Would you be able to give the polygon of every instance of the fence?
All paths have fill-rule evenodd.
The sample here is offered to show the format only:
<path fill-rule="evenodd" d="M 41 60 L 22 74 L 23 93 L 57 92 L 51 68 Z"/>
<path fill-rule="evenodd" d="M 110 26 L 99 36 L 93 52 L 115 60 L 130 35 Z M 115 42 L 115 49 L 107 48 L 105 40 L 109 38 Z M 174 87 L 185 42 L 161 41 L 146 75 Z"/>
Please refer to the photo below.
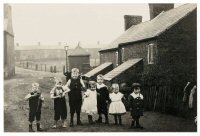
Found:
<path fill-rule="evenodd" d="M 195 114 L 195 110 L 193 110 L 197 107 L 194 107 L 191 111 L 188 107 L 188 103 L 183 103 L 183 90 L 179 88 L 172 87 L 166 86 L 161 86 L 159 87 L 153 86 L 151 87 L 144 87 L 143 92 L 142 92 L 144 96 L 145 99 L 144 100 L 145 109 L 148 110 L 156 111 L 164 113 L 168 113 L 179 116 L 184 116 L 182 117 L 189 116 L 194 116 L 191 114 Z"/>
<path fill-rule="evenodd" d="M 21 62 L 16 62 L 16 66 L 21 67 L 27 69 L 29 69 L 37 71 L 41 71 L 54 73 L 63 72 L 64 69 L 65 71 L 65 66 L 58 67 L 58 66 L 47 64 L 38 63 L 34 62 L 26 61 L 19 61 Z"/>
<path fill-rule="evenodd" d="M 192 117 L 196 116 L 196 100 L 194 101 L 194 105 L 193 109 L 189 109 L 188 104 L 189 106 L 188 102 L 184 103 L 183 100 L 183 89 L 174 87 L 166 86 L 145 86 L 143 87 L 142 88 L 142 93 L 144 97 L 144 107 L 145 111 L 154 111 L 163 113 L 167 113 L 183 117 Z M 132 92 L 131 87 L 124 87 L 119 89 L 124 94 L 127 99 L 128 97 L 128 95 Z M 127 104 L 129 103 L 126 102 L 125 104 L 127 108 Z M 193 99 L 197 99 L 196 97 Z"/>

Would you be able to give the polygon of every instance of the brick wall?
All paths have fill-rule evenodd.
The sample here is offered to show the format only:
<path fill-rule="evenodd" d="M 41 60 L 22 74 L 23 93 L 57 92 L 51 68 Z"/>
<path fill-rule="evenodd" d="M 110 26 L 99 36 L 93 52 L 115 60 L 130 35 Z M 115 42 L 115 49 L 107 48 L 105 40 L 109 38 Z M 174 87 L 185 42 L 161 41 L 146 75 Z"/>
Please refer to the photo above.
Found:
<path fill-rule="evenodd" d="M 80 71 L 80 73 L 84 73 L 83 74 L 89 71 L 90 69 L 90 61 L 89 56 L 70 56 L 68 57 L 69 63 L 68 62 L 69 66 L 70 72 L 72 68 L 78 68 Z"/>
<path fill-rule="evenodd" d="M 188 80 L 192 80 L 196 83 L 197 69 L 197 33 L 196 14 L 196 10 L 193 12 L 174 26 L 173 27 L 169 29 L 158 38 L 158 45 L 159 43 L 158 50 L 158 54 L 159 66 L 160 64 L 162 70 L 165 70 L 165 73 L 169 73 L 166 76 L 170 79 L 172 84 L 181 85 L 179 86 L 184 86 Z"/>
<path fill-rule="evenodd" d="M 157 45 L 156 40 L 149 40 L 147 41 L 139 42 L 137 43 L 129 44 L 125 46 L 121 46 L 119 50 L 120 50 L 120 54 L 119 58 L 120 63 L 122 63 L 128 60 L 128 59 L 139 58 L 143 58 L 143 62 L 145 66 L 148 65 L 147 59 L 148 55 L 148 45 L 153 43 L 155 47 L 157 47 Z M 155 48 L 154 47 L 154 52 L 157 52 L 157 48 Z M 156 56 L 154 56 L 155 58 L 156 60 Z"/>
<path fill-rule="evenodd" d="M 113 67 L 114 67 L 118 66 L 116 64 L 116 51 L 118 50 L 114 50 L 110 51 L 106 51 L 100 52 L 100 64 L 102 64 L 106 62 L 112 62 L 113 63 Z"/>
<path fill-rule="evenodd" d="M 15 73 L 15 63 L 14 48 L 14 36 L 10 34 L 9 33 L 4 31 L 4 78 L 8 78 L 12 77 Z"/>

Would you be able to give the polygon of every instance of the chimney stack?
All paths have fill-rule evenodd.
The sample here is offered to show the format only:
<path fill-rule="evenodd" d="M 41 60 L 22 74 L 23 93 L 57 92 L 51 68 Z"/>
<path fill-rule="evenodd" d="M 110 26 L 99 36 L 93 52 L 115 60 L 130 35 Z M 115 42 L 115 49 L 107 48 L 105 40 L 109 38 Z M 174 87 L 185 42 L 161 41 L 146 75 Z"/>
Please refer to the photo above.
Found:
<path fill-rule="evenodd" d="M 124 15 L 124 20 L 125 26 L 124 24 L 125 28 L 125 31 L 131 27 L 131 26 L 136 25 L 142 22 L 142 16 L 134 15 Z"/>
<path fill-rule="evenodd" d="M 149 4 L 150 16 L 150 20 L 151 20 L 161 13 L 162 11 L 166 11 L 174 8 L 174 4 L 170 3 L 166 4 L 152 3 Z"/>

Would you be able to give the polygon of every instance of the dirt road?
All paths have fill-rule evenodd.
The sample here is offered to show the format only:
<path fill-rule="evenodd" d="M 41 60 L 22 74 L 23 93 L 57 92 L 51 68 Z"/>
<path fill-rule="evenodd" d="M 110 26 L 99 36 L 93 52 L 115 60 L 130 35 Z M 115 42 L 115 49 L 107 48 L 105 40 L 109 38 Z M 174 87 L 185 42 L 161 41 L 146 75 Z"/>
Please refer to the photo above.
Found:
<path fill-rule="evenodd" d="M 112 116 L 109 116 L 110 123 L 109 125 L 101 124 L 88 125 L 87 115 L 83 113 L 81 115 L 82 121 L 84 124 L 84 126 L 76 126 L 72 128 L 70 127 L 65 128 L 51 129 L 50 127 L 53 123 L 53 102 L 50 98 L 49 93 L 51 89 L 54 85 L 53 77 L 60 77 L 64 79 L 64 76 L 61 74 L 55 74 L 51 73 L 39 72 L 17 68 L 16 69 L 16 76 L 12 79 L 4 81 L 4 132 L 28 132 L 28 102 L 24 100 L 25 95 L 27 94 L 32 82 L 36 82 L 40 83 L 41 88 L 43 92 L 45 99 L 42 110 L 42 115 L 41 122 L 45 130 L 49 132 L 109 132 L 193 132 L 197 131 L 195 125 L 192 120 L 182 118 L 164 114 L 148 111 L 144 112 L 144 116 L 141 119 L 141 124 L 146 128 L 142 130 L 138 129 L 129 129 L 130 124 L 131 120 L 130 114 L 128 112 L 122 117 L 124 126 L 119 126 L 111 125 L 115 122 Z M 69 115 L 67 120 L 69 125 Z M 68 113 L 69 111 L 69 105 L 68 107 Z M 94 117 L 97 118 L 97 116 Z"/>

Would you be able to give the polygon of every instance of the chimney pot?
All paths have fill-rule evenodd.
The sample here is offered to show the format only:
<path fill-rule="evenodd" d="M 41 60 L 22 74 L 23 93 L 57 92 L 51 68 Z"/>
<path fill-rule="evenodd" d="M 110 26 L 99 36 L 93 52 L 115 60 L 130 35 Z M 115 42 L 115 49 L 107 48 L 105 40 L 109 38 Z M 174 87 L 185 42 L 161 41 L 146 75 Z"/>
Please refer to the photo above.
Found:
<path fill-rule="evenodd" d="M 154 3 L 150 3 L 149 5 L 150 15 L 150 20 L 151 20 L 161 13 L 162 11 L 166 11 L 174 8 L 174 4 L 172 3 L 167 3 L 169 4 L 165 3 L 167 4 Z"/>
<path fill-rule="evenodd" d="M 142 16 L 134 15 L 124 15 L 124 21 L 125 31 L 131 27 L 131 26 L 136 25 L 142 22 Z"/>

